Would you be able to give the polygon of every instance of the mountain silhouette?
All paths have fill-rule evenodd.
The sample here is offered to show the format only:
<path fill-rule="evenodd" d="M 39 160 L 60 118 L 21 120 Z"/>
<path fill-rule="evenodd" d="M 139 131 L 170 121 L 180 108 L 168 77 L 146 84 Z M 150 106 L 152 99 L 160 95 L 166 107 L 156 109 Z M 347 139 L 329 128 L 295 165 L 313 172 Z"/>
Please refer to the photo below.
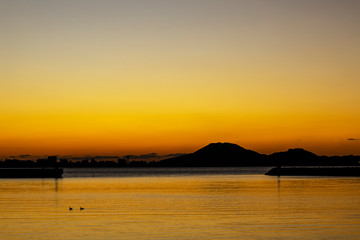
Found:
<path fill-rule="evenodd" d="M 334 156 L 330 157 L 326 156 L 319 156 L 309 151 L 299 148 L 290 149 L 283 152 L 278 152 L 268 155 L 258 153 L 244 148 L 232 143 L 212 143 L 192 153 L 163 160 L 152 164 L 152 166 L 171 167 L 221 167 L 244 166 L 358 166 L 360 162 L 360 156 Z"/>
<path fill-rule="evenodd" d="M 277 165 L 309 165 L 320 164 L 321 160 L 321 158 L 315 154 L 301 148 L 296 148 L 294 149 L 289 149 L 288 151 L 282 152 L 277 152 L 270 155 L 269 154 L 269 159 L 273 162 L 277 163 Z"/>
<path fill-rule="evenodd" d="M 269 155 L 261 154 L 251 150 L 246 149 L 236 144 L 230 143 L 219 143 L 212 143 L 192 153 L 168 158 L 157 162 L 155 161 L 150 162 L 142 161 L 129 161 L 129 159 L 120 159 L 116 162 L 112 161 L 102 161 L 98 162 L 93 159 L 84 159 L 81 161 L 75 162 L 62 159 L 58 162 L 53 156 L 48 159 L 39 159 L 35 162 L 30 160 L 7 159 L 4 161 L 0 161 L 0 168 L 44 168 L 49 161 L 56 164 L 59 167 L 65 168 L 90 167 L 179 167 L 230 167 L 253 166 L 360 166 L 360 156 L 319 156 L 301 148 L 296 148 L 281 152 L 277 152 Z"/>
<path fill-rule="evenodd" d="M 175 167 L 200 167 L 241 166 L 249 166 L 253 165 L 256 166 L 265 164 L 267 159 L 266 155 L 260 154 L 254 151 L 245 149 L 235 144 L 229 143 L 212 143 L 196 151 L 196 152 L 180 156 L 166 159 L 159 162 L 158 164 L 162 166 Z"/>

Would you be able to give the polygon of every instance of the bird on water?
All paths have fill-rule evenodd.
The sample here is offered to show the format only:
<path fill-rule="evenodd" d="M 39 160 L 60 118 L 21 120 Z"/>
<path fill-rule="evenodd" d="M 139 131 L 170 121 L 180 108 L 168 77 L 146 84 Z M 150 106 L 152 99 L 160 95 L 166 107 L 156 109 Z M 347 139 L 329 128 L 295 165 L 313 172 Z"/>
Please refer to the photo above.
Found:
<path fill-rule="evenodd" d="M 84 208 L 82 207 L 80 207 L 80 210 L 84 210 Z"/>
<path fill-rule="evenodd" d="M 73 210 L 73 208 L 71 207 L 69 207 L 69 211 Z"/>

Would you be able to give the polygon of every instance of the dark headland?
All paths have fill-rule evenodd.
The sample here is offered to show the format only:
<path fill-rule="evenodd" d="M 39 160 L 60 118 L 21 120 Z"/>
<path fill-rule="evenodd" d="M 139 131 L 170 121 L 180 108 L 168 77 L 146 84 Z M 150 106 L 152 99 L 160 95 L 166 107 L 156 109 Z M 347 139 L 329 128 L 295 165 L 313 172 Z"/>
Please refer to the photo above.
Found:
<path fill-rule="evenodd" d="M 323 167 L 314 167 L 305 166 L 301 167 L 277 167 L 270 169 L 267 173 L 266 171 L 265 175 L 276 176 L 360 176 L 360 168 L 355 166 L 349 167 L 344 166 L 340 167 L 333 166 L 331 167 L 321 166 Z"/>
<path fill-rule="evenodd" d="M 342 168 L 342 169 L 352 167 L 351 174 L 360 170 L 360 156 L 320 156 L 300 148 L 290 149 L 283 152 L 277 152 L 269 155 L 261 154 L 232 143 L 219 143 L 212 143 L 192 153 L 151 162 L 141 161 L 137 161 L 130 159 L 119 159 L 116 161 L 103 161 L 99 162 L 94 159 L 84 159 L 80 161 L 72 161 L 62 158 L 56 161 L 56 167 L 62 168 L 75 167 L 249 167 L 275 167 L 283 170 L 272 170 L 276 173 L 269 172 L 268 175 L 286 175 L 288 169 L 299 169 L 306 165 L 305 170 L 295 170 L 302 175 L 309 170 L 311 166 L 318 168 L 326 169 L 326 166 L 331 166 L 332 171 L 327 171 L 330 175 L 334 175 L 334 171 L 341 175 L 346 175 L 345 173 L 332 169 L 333 167 Z M 9 159 L 0 162 L 0 166 L 3 170 L 11 168 L 44 168 L 45 159 L 40 159 L 36 161 Z M 312 173 L 315 173 L 320 170 L 316 170 Z M 341 170 L 346 172 L 351 170 Z M 326 175 L 326 173 L 321 173 L 321 175 Z"/>
<path fill-rule="evenodd" d="M 235 144 L 227 143 L 213 143 L 193 153 L 164 160 L 159 162 L 159 166 L 176 167 L 240 167 L 251 166 L 255 167 L 266 166 L 276 166 L 266 173 L 266 175 L 287 176 L 360 176 L 360 156 L 335 156 L 331 157 L 325 156 L 320 156 L 300 148 L 294 149 L 290 149 L 287 151 L 274 153 L 270 155 L 260 154 L 254 151 L 245 149 Z"/>
<path fill-rule="evenodd" d="M 156 163 L 157 166 L 174 167 L 233 167 L 250 166 L 254 167 L 259 166 L 360 166 L 360 156 L 320 156 L 300 148 L 292 149 L 282 152 L 277 152 L 269 155 L 261 154 L 251 150 L 248 150 L 235 144 L 229 143 L 222 143 L 212 143 L 193 153 L 188 154 L 171 158 L 165 159 Z"/>

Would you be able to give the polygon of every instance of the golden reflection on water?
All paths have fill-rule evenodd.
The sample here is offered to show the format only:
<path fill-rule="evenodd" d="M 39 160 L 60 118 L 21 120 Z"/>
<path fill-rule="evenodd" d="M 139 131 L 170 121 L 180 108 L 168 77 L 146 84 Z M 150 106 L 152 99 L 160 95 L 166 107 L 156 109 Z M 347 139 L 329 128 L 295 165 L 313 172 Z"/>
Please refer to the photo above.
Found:
<path fill-rule="evenodd" d="M 360 239 L 360 178 L 281 178 L 257 175 L 214 175 L 212 176 L 140 177 L 118 178 L 66 178 L 57 180 L 49 179 L 0 179 L 0 235 L 2 239 L 287 239 Z M 69 211 L 70 205 L 74 210 Z"/>

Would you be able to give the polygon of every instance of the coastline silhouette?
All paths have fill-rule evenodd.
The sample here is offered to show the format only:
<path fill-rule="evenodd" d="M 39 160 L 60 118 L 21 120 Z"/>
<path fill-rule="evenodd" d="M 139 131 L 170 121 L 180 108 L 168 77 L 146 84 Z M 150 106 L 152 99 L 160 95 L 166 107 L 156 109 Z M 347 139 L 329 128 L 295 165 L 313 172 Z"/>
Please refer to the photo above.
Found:
<path fill-rule="evenodd" d="M 71 161 L 65 158 L 58 159 L 56 156 L 50 156 L 46 159 L 39 159 L 35 161 L 29 160 L 7 159 L 0 162 L 0 174 L 5 171 L 16 168 L 38 168 L 42 169 L 75 168 L 79 167 L 86 168 L 97 167 L 95 168 L 110 167 L 128 168 L 147 167 L 223 167 L 270 166 L 354 166 L 360 166 L 360 156 L 319 156 L 313 153 L 300 148 L 290 149 L 283 152 L 277 152 L 269 155 L 261 154 L 251 150 L 246 149 L 236 144 L 230 143 L 219 143 L 212 143 L 192 153 L 182 155 L 168 158 L 158 161 L 149 162 L 142 160 L 132 160 L 128 157 L 125 159 L 120 158 L 115 161 L 97 161 L 94 159 L 85 158 L 80 161 Z"/>

